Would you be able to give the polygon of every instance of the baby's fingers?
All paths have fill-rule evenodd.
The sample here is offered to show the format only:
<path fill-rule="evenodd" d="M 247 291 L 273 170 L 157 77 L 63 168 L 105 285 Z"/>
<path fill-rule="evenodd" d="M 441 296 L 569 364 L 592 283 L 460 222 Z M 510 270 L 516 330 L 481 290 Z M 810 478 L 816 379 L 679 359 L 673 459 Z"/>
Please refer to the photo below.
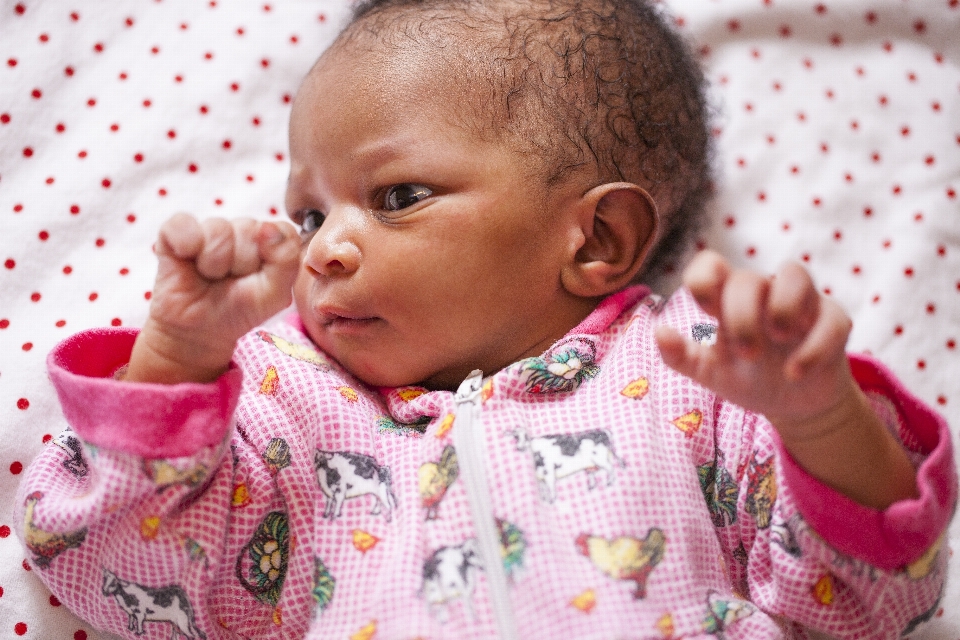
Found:
<path fill-rule="evenodd" d="M 814 325 L 820 312 L 820 297 L 808 272 L 797 263 L 788 263 L 781 268 L 771 283 L 767 309 L 768 322 L 770 331 L 776 341 L 788 343 L 800 343 Z"/>
<path fill-rule="evenodd" d="M 730 266 L 720 254 L 709 250 L 705 250 L 696 254 L 684 271 L 683 282 L 700 306 L 709 316 L 720 317 L 722 312 L 721 298 L 724 286 L 731 272 Z"/>
<path fill-rule="evenodd" d="M 765 312 L 770 286 L 770 279 L 752 271 L 746 270 L 736 270 L 731 272 L 722 291 L 720 323 L 720 339 L 725 339 L 738 355 L 753 361 L 759 356 L 767 343 L 767 338 L 764 331 Z"/>
<path fill-rule="evenodd" d="M 196 259 L 196 267 L 199 274 L 209 280 L 219 280 L 230 274 L 234 264 L 236 244 L 237 239 L 233 225 L 226 220 L 218 218 L 210 218 L 200 224 L 203 231 L 203 247 Z"/>
<path fill-rule="evenodd" d="M 701 379 L 704 367 L 705 349 L 709 348 L 686 339 L 671 327 L 664 325 L 656 327 L 655 336 L 663 360 L 667 365 L 681 374 L 705 384 L 705 381 Z"/>
<path fill-rule="evenodd" d="M 790 356 L 784 366 L 784 373 L 787 378 L 796 381 L 800 379 L 809 371 L 833 364 L 845 357 L 845 346 L 852 327 L 852 322 L 849 317 L 838 304 L 827 298 L 821 298 L 820 303 L 820 312 L 805 339 Z"/>
<path fill-rule="evenodd" d="M 188 214 L 177 213 L 161 225 L 157 243 L 153 246 L 157 257 L 171 257 L 181 260 L 195 260 L 204 245 L 204 233 L 198 221 Z"/>

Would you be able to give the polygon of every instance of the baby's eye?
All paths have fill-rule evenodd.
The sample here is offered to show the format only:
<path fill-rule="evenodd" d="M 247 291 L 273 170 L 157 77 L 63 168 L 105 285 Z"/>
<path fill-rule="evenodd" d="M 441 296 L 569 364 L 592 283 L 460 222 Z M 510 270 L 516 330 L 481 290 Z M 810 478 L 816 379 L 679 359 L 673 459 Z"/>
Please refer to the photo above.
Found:
<path fill-rule="evenodd" d="M 428 188 L 422 185 L 412 184 L 401 184 L 390 187 L 385 194 L 383 206 L 386 210 L 393 211 L 397 211 L 413 205 L 427 197 L 432 196 L 432 191 Z"/>
<path fill-rule="evenodd" d="M 298 212 L 295 217 L 301 228 L 301 235 L 307 235 L 319 229 L 325 219 L 325 214 L 315 209 L 311 209 Z"/>

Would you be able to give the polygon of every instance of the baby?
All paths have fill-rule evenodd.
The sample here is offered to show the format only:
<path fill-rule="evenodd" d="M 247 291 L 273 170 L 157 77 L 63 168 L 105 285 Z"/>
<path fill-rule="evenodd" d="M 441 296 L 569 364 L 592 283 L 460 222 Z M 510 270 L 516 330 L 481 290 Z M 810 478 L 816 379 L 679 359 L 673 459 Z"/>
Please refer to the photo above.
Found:
<path fill-rule="evenodd" d="M 388 0 L 360 3 L 353 20 L 307 76 L 292 108 L 287 208 L 295 224 L 175 216 L 164 225 L 155 247 L 160 267 L 145 327 L 86 331 L 64 342 L 50 355 L 50 371 L 70 427 L 29 467 L 20 490 L 24 539 L 32 564 L 59 599 L 98 628 L 129 638 L 495 638 L 804 637 L 807 627 L 849 638 L 895 638 L 935 613 L 946 574 L 942 537 L 957 499 L 956 477 L 947 426 L 873 360 L 843 353 L 851 322 L 798 265 L 787 265 L 772 277 L 734 268 L 714 253 L 698 254 L 683 274 L 685 286 L 665 302 L 637 283 L 675 259 L 694 230 L 708 187 L 708 133 L 700 72 L 658 11 L 640 0 Z M 273 318 L 291 302 L 297 313 Z"/>

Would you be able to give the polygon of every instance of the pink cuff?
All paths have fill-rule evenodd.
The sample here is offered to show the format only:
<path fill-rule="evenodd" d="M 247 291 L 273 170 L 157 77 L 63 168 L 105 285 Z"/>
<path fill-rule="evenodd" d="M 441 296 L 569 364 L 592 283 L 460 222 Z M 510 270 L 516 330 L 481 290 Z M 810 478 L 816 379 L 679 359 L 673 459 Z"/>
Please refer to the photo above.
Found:
<path fill-rule="evenodd" d="M 954 510 L 958 488 L 950 434 L 945 420 L 907 391 L 883 365 L 864 356 L 850 355 L 850 363 L 854 376 L 863 390 L 882 394 L 894 404 L 904 427 L 927 456 L 917 470 L 918 498 L 894 503 L 882 511 L 863 506 L 810 476 L 786 452 L 781 442 L 777 439 L 783 476 L 802 515 L 816 532 L 835 549 L 885 570 L 895 570 L 917 560 L 936 542 L 948 525 Z"/>
<path fill-rule="evenodd" d="M 241 373 L 234 365 L 216 381 L 208 384 L 192 383 L 169 385 L 125 382 L 113 379 L 114 373 L 127 363 L 138 331 L 126 328 L 88 330 L 74 335 L 57 345 L 47 358 L 48 370 L 68 422 L 81 438 L 92 445 L 148 458 L 180 457 L 193 455 L 203 448 L 221 443 L 229 428 L 240 391 Z"/>

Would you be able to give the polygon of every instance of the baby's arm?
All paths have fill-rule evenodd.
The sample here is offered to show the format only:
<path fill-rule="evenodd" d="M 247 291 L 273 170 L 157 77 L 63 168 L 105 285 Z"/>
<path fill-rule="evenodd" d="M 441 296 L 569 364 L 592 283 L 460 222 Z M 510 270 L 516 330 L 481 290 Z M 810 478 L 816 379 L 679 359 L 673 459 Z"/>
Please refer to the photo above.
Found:
<path fill-rule="evenodd" d="M 666 326 L 658 328 L 657 338 L 665 363 L 730 401 L 767 417 L 778 432 L 787 451 L 807 473 L 865 506 L 883 510 L 896 501 L 917 497 L 915 471 L 902 447 L 872 410 L 850 371 L 844 348 L 852 322 L 837 304 L 817 292 L 809 275 L 800 265 L 787 264 L 773 278 L 750 271 L 734 269 L 716 253 L 706 251 L 697 255 L 684 274 L 684 282 L 705 312 L 719 319 L 716 345 L 707 346 L 688 341 Z"/>
<path fill-rule="evenodd" d="M 287 223 L 260 222 L 249 219 L 233 220 L 211 219 L 200 222 L 185 214 L 178 214 L 162 225 L 155 249 L 159 264 L 148 318 L 135 343 L 124 379 L 133 382 L 177 383 L 182 382 L 211 382 L 228 369 L 237 339 L 287 306 L 291 299 L 291 288 L 297 271 L 300 242 L 295 229 Z"/>

